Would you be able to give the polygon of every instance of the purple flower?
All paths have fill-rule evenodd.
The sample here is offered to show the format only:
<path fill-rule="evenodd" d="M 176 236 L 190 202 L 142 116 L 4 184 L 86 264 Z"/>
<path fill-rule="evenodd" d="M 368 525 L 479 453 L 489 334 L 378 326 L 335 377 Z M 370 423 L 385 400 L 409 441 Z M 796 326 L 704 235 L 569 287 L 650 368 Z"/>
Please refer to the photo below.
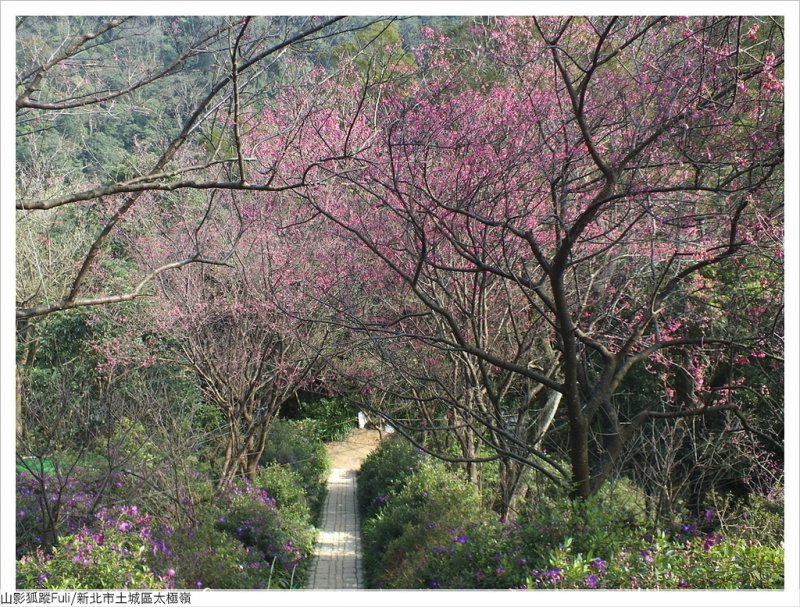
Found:
<path fill-rule="evenodd" d="M 606 573 L 607 569 L 607 562 L 601 558 L 596 558 L 591 561 L 592 567 L 600 574 Z"/>
<path fill-rule="evenodd" d="M 167 578 L 171 578 L 175 576 L 175 572 L 176 573 L 174 569 L 171 568 L 167 570 L 166 575 Z"/>
<path fill-rule="evenodd" d="M 707 552 L 714 546 L 722 542 L 723 536 L 719 534 L 711 532 L 706 535 L 703 546 L 703 550 Z"/>
<path fill-rule="evenodd" d="M 438 580 L 434 579 L 432 579 L 429 584 L 430 588 L 440 588 L 440 584 Z"/>
<path fill-rule="evenodd" d="M 201 589 L 203 588 L 203 584 L 202 581 L 198 580 L 197 579 L 195 586 L 196 588 Z"/>
<path fill-rule="evenodd" d="M 26 514 L 27 513 L 23 510 L 19 510 L 21 511 L 18 511 L 17 516 L 20 518 L 24 517 Z"/>
<path fill-rule="evenodd" d="M 41 574 L 37 577 L 37 581 L 41 583 L 43 583 L 47 581 L 48 579 L 48 575 L 46 572 Z"/>
<path fill-rule="evenodd" d="M 654 560 L 652 554 L 652 550 L 648 549 L 645 549 L 641 551 L 641 556 L 643 560 L 647 563 L 653 563 Z"/>
<path fill-rule="evenodd" d="M 681 578 L 678 582 L 677 584 L 677 588 L 689 588 L 690 586 L 686 580 Z"/>
<path fill-rule="evenodd" d="M 683 533 L 694 533 L 696 530 L 696 525 L 692 524 L 686 524 L 682 525 L 681 529 Z"/>
<path fill-rule="evenodd" d="M 171 554 L 171 550 L 167 544 L 164 540 L 152 540 L 151 538 L 151 543 L 153 551 L 153 554 L 158 554 L 156 553 L 161 552 L 166 555 Z"/>
<path fill-rule="evenodd" d="M 545 572 L 546 577 L 549 578 L 552 583 L 556 584 L 560 582 L 562 578 L 561 568 L 557 567 L 552 567 Z"/>
<path fill-rule="evenodd" d="M 598 588 L 599 582 L 599 578 L 595 575 L 591 575 L 587 576 L 584 580 L 585 585 L 589 588 Z"/>
<path fill-rule="evenodd" d="M 130 530 L 131 529 L 131 525 L 128 521 L 124 521 L 120 523 L 117 527 L 119 531 L 126 532 Z"/>
<path fill-rule="evenodd" d="M 497 575 L 501 575 L 505 574 L 505 570 L 503 568 L 499 567 L 498 567 L 495 572 Z"/>
<path fill-rule="evenodd" d="M 715 515 L 715 511 L 711 509 L 707 509 L 704 514 L 704 518 L 706 522 L 710 522 L 714 517 Z"/>
<path fill-rule="evenodd" d="M 462 534 L 458 534 L 454 539 L 454 542 L 461 544 L 466 544 L 468 540 L 468 538 L 465 534 L 461 533 Z"/>

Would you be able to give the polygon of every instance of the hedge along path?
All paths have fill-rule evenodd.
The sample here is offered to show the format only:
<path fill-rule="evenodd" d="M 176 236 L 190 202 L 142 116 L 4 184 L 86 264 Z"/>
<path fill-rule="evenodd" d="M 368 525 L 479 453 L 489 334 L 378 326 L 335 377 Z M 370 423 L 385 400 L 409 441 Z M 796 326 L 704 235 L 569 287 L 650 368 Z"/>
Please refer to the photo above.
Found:
<path fill-rule="evenodd" d="M 327 493 L 321 517 L 321 523 L 315 550 L 315 555 L 309 578 L 309 589 L 360 589 L 365 588 L 361 560 L 360 524 L 356 492 L 356 473 L 365 457 L 379 444 L 379 433 L 375 430 L 356 430 L 343 441 L 330 443 L 327 447 L 332 466 L 327 483 Z"/>

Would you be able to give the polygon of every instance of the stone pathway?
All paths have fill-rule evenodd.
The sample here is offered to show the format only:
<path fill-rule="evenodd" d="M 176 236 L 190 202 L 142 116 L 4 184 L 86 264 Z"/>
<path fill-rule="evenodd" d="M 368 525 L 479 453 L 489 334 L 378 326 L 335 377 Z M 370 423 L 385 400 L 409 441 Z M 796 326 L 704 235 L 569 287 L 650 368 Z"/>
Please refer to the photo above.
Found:
<path fill-rule="evenodd" d="M 311 570 L 309 588 L 314 589 L 358 589 L 364 587 L 361 563 L 360 526 L 356 497 L 356 471 L 340 468 L 333 468 L 327 483 L 328 492 L 325 501 L 315 553 L 316 557 Z"/>
<path fill-rule="evenodd" d="M 327 495 L 323 508 L 314 559 L 309 576 L 308 589 L 361 589 L 365 588 L 361 560 L 360 524 L 356 494 L 356 473 L 365 457 L 378 443 L 377 431 L 356 430 L 344 441 L 327 445 L 333 468 L 327 482 Z"/>

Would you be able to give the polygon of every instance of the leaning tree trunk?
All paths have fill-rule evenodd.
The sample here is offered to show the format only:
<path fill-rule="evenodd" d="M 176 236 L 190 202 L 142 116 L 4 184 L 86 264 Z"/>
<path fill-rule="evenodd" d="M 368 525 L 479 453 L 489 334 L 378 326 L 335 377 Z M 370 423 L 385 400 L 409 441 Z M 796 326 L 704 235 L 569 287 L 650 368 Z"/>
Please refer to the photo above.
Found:
<path fill-rule="evenodd" d="M 514 510 L 514 506 L 519 492 L 521 476 L 524 468 L 522 464 L 510 458 L 504 457 L 500 459 L 499 474 L 500 484 L 499 501 L 497 504 L 496 509 L 503 519 L 508 519 Z"/>
<path fill-rule="evenodd" d="M 457 409 L 454 409 L 453 423 L 455 427 L 455 436 L 461 448 L 462 455 L 465 460 L 465 471 L 470 482 L 477 486 L 479 482 L 478 468 L 477 464 L 474 460 L 476 456 L 476 444 L 474 432 L 467 422 L 466 415 Z M 469 412 L 472 410 L 473 403 L 469 403 L 467 408 Z"/>
<path fill-rule="evenodd" d="M 17 325 L 17 339 L 19 350 L 23 353 L 17 358 L 16 365 L 15 408 L 15 416 L 16 442 L 17 452 L 20 453 L 27 440 L 27 427 L 25 421 L 25 369 L 33 362 L 35 354 L 35 341 L 32 335 L 34 330 L 32 325 L 27 321 L 20 321 Z"/>
<path fill-rule="evenodd" d="M 228 424 L 228 434 L 225 447 L 225 454 L 219 481 L 219 488 L 222 488 L 226 483 L 231 481 L 235 478 L 239 465 L 239 460 L 242 449 L 240 445 L 240 434 L 237 422 L 229 410 L 226 415 Z"/>
<path fill-rule="evenodd" d="M 16 369 L 16 405 L 15 409 L 16 425 L 16 441 L 17 451 L 19 454 L 27 439 L 26 427 L 24 419 L 24 407 L 23 403 L 24 393 L 24 389 L 23 385 L 24 379 L 21 369 L 22 363 L 18 363 Z"/>
<path fill-rule="evenodd" d="M 589 422 L 583 410 L 583 403 L 580 395 L 578 373 L 578 353 L 575 334 L 575 328 L 571 317 L 562 273 L 556 273 L 550 278 L 558 323 L 558 336 L 561 343 L 563 355 L 564 390 L 563 397 L 567 414 L 569 433 L 569 451 L 573 485 L 571 495 L 574 499 L 585 500 L 592 495 L 589 447 Z"/>

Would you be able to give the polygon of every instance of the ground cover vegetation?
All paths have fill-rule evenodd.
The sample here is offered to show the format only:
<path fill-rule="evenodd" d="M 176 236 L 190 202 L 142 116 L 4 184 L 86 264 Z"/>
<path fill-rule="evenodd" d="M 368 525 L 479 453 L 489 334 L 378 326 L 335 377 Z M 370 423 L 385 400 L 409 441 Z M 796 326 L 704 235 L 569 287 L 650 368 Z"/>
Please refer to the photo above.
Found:
<path fill-rule="evenodd" d="M 364 557 L 368 582 L 372 588 L 523 589 L 574 589 L 781 588 L 783 584 L 783 515 L 781 497 L 753 495 L 747 500 L 734 503 L 718 498 L 719 511 L 709 508 L 698 517 L 685 509 L 654 527 L 648 518 L 647 497 L 641 489 L 626 479 L 611 481 L 585 502 L 576 502 L 532 480 L 526 486 L 534 495 L 513 519 L 500 517 L 462 469 L 448 465 L 401 440 L 394 438 L 368 457 L 359 476 L 359 501 L 362 508 Z"/>
<path fill-rule="evenodd" d="M 17 22 L 17 584 L 27 588 L 282 588 L 302 586 L 327 470 L 323 441 L 341 439 L 362 409 L 379 427 L 388 422 L 403 439 L 389 441 L 367 462 L 359 480 L 367 574 L 372 585 L 401 588 L 772 588 L 782 586 L 783 388 L 783 19 L 776 17 L 595 17 L 326 18 L 298 17 L 20 17 Z"/>

